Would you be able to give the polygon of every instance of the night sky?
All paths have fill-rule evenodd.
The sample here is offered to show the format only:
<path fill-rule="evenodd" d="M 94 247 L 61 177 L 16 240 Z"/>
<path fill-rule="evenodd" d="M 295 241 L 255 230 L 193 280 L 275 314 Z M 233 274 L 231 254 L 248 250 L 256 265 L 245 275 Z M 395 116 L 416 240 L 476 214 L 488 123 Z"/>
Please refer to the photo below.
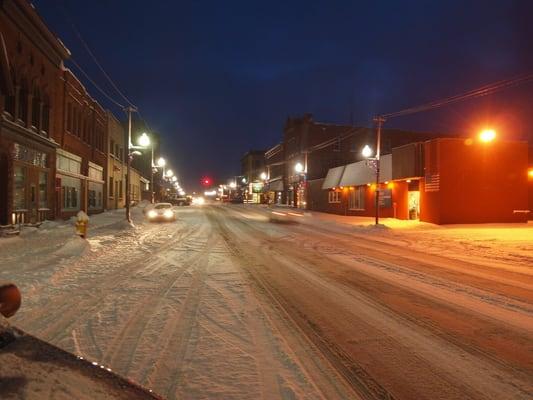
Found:
<path fill-rule="evenodd" d="M 69 16 L 114 81 L 139 108 L 152 129 L 160 133 L 164 141 L 164 151 L 187 190 L 194 188 L 203 174 L 222 179 L 238 173 L 242 154 L 250 148 L 268 148 L 280 141 L 286 117 L 311 112 L 317 121 L 348 124 L 352 117 L 355 124 L 371 126 L 372 115 L 390 112 L 462 92 L 498 80 L 533 71 L 533 1 L 452 1 L 264 1 L 90 1 L 34 0 L 37 10 L 93 79 L 119 100 L 81 45 L 62 10 Z M 417 130 L 474 134 L 484 125 L 495 126 L 502 137 L 533 140 L 533 83 L 497 95 L 451 106 L 441 110 L 390 120 L 385 126 Z M 107 101 L 87 82 L 86 87 L 94 97 L 121 117 L 121 111 Z"/>

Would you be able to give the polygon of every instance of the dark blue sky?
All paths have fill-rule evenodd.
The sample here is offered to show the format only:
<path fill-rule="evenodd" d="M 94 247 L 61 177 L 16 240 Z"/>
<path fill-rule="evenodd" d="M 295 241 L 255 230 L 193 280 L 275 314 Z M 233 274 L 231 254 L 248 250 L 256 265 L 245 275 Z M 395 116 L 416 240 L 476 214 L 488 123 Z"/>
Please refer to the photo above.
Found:
<path fill-rule="evenodd" d="M 253 1 L 80 1 L 34 0 L 37 10 L 73 53 L 73 57 L 91 76 L 111 93 L 111 89 L 80 44 L 60 8 L 65 9 L 106 70 L 130 99 L 139 106 L 149 125 L 163 136 L 165 152 L 188 189 L 196 185 L 202 175 L 224 178 L 238 172 L 240 156 L 249 148 L 268 148 L 280 140 L 286 116 L 312 112 L 316 120 L 349 124 L 351 113 L 357 125 L 369 125 L 373 116 L 462 92 L 478 86 L 533 70 L 533 1 L 496 1 L 284 1 L 257 2 Z M 484 124 L 496 125 L 503 137 L 527 138 L 533 124 L 533 84 L 496 95 L 424 114 L 387 121 L 388 127 L 472 134 Z M 87 83 L 88 90 L 106 106 L 120 114 Z"/>

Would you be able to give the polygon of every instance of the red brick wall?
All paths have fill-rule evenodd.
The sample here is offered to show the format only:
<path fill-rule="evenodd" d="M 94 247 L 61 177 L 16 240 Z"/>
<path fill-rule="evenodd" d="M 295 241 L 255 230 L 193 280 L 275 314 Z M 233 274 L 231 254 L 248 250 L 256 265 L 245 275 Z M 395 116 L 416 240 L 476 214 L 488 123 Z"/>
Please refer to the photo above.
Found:
<path fill-rule="evenodd" d="M 514 214 L 512 210 L 524 210 L 528 208 L 527 177 L 527 143 L 496 141 L 492 143 L 481 143 L 475 140 L 467 141 L 459 139 L 439 139 L 425 143 L 426 160 L 425 164 L 426 172 L 438 172 L 440 176 L 440 191 L 425 192 L 426 183 L 421 185 L 421 219 L 428 222 L 444 224 L 459 223 L 519 222 L 526 220 L 526 214 Z"/>

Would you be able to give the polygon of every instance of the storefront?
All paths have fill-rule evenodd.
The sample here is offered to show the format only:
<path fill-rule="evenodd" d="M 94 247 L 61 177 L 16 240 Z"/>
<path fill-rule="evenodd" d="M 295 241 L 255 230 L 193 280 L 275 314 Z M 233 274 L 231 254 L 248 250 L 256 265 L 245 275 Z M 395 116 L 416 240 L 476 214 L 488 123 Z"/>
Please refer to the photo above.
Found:
<path fill-rule="evenodd" d="M 104 190 L 103 167 L 100 166 L 89 161 L 88 176 L 88 180 L 87 184 L 88 186 L 87 195 L 88 209 L 89 213 L 93 213 L 102 212 L 104 207 L 103 202 Z"/>
<path fill-rule="evenodd" d="M 0 182 L 1 186 L 0 205 L 0 225 L 27 223 L 35 224 L 54 217 L 51 211 L 53 206 L 52 177 L 51 167 L 54 161 L 55 146 L 47 138 L 36 136 L 34 141 L 29 133 L 22 134 L 18 132 L 21 128 L 8 122 L 1 125 L 0 146 L 3 150 L 0 155 Z"/>
<path fill-rule="evenodd" d="M 57 215 L 63 218 L 67 218 L 74 215 L 79 211 L 85 208 L 83 203 L 82 205 L 83 193 L 85 189 L 83 182 L 86 177 L 81 174 L 81 168 L 82 158 L 78 156 L 57 148 L 56 163 L 56 197 L 57 201 L 56 206 L 56 211 Z"/>

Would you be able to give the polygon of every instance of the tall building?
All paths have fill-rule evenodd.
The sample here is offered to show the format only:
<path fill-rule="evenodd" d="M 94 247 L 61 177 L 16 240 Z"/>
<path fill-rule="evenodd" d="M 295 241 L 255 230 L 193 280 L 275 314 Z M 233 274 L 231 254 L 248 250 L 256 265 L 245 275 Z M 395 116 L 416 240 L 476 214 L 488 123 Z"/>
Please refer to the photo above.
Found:
<path fill-rule="evenodd" d="M 0 2 L 0 224 L 23 222 L 38 222 L 44 219 L 54 217 L 55 203 L 54 199 L 55 183 L 56 148 L 60 145 L 57 139 L 62 129 L 63 91 L 62 83 L 63 75 L 63 62 L 70 54 L 63 44 L 48 29 L 31 4 L 24 0 L 5 0 Z"/>

